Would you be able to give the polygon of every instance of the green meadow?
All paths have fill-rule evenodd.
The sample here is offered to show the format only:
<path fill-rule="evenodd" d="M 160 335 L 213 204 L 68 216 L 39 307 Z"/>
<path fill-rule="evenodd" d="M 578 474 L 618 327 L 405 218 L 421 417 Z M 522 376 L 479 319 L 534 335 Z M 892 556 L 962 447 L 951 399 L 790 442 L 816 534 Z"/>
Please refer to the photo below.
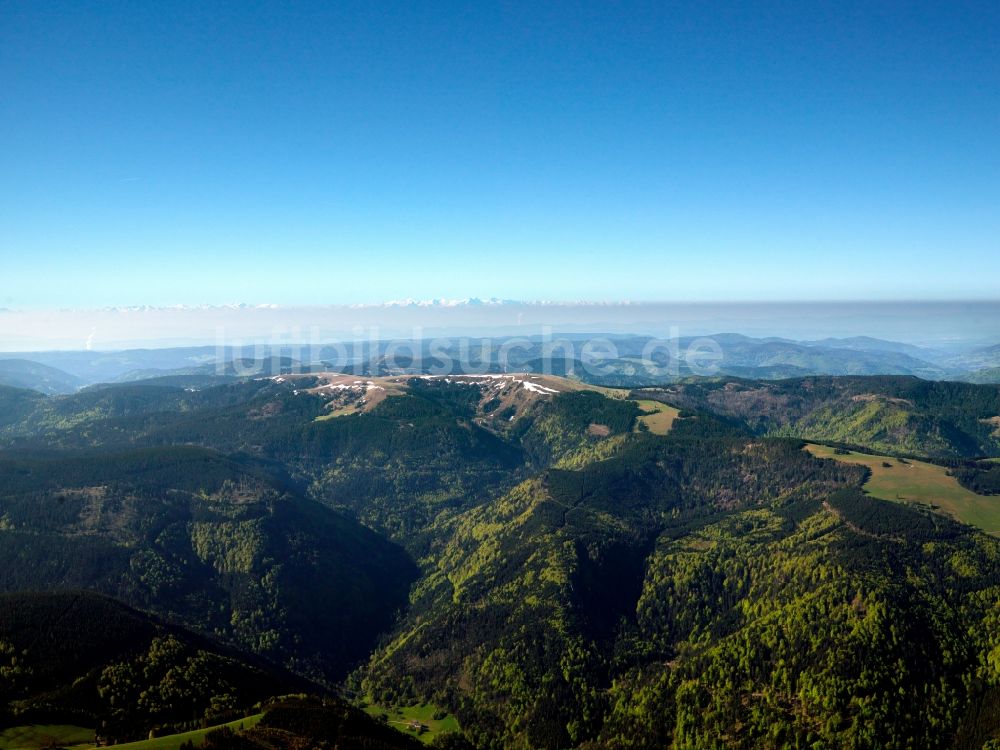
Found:
<path fill-rule="evenodd" d="M 929 506 L 960 521 L 977 527 L 991 534 L 1000 535 L 1000 496 L 986 496 L 977 494 L 959 484 L 956 478 L 950 475 L 944 467 L 916 460 L 903 461 L 893 457 L 852 452 L 837 455 L 834 448 L 815 444 L 807 444 L 806 449 L 815 456 L 863 465 L 871 469 L 871 477 L 863 487 L 872 497 L 893 501 L 917 503 Z"/>
<path fill-rule="evenodd" d="M 179 750 L 180 746 L 190 740 L 196 748 L 202 744 L 206 735 L 215 730 L 226 727 L 236 730 L 252 728 L 262 719 L 263 713 L 223 724 L 182 733 L 175 734 L 129 743 L 115 745 L 116 750 Z"/>
<path fill-rule="evenodd" d="M 72 725 L 30 725 L 10 728 L 0 732 L 0 750 L 35 750 L 39 748 L 53 747 L 74 748 L 92 747 L 94 742 L 94 730 Z"/>
<path fill-rule="evenodd" d="M 663 435 L 668 433 L 679 413 L 678 409 L 661 402 L 652 400 L 636 400 L 643 413 L 638 419 L 652 434 Z"/>
<path fill-rule="evenodd" d="M 433 718 L 441 713 L 439 707 L 433 704 L 428 703 L 411 706 L 387 707 L 371 704 L 362 707 L 368 714 L 374 717 L 386 716 L 390 726 L 417 737 L 427 745 L 438 735 L 450 732 L 460 732 L 460 726 L 454 715 L 448 714 L 439 719 Z M 423 732 L 411 727 L 421 725 L 427 728 Z"/>

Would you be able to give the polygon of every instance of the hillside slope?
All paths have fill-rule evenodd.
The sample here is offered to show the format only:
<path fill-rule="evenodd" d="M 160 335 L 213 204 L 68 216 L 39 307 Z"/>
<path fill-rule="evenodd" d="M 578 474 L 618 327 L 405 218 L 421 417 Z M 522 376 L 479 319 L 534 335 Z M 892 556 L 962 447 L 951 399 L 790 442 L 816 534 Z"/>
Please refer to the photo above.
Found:
<path fill-rule="evenodd" d="M 73 393 L 84 385 L 84 381 L 77 377 L 59 369 L 24 359 L 0 359 L 0 385 L 29 389 L 49 395 Z"/>
<path fill-rule="evenodd" d="M 722 740 L 734 747 L 948 747 L 980 697 L 981 686 L 1000 680 L 990 655 L 999 643 L 992 623 L 1000 600 L 1000 542 L 935 516 L 865 497 L 859 489 L 866 476 L 861 468 L 811 458 L 797 441 L 753 438 L 707 417 L 687 417 L 666 437 L 634 435 L 616 456 L 572 470 L 552 470 L 519 486 L 501 499 L 455 517 L 436 531 L 447 542 L 421 561 L 425 573 L 414 590 L 409 616 L 357 677 L 358 689 L 383 705 L 428 699 L 457 712 L 462 725 L 482 747 L 714 747 Z"/>
<path fill-rule="evenodd" d="M 46 459 L 0 458 L 0 591 L 81 588 L 97 589 L 186 625 L 202 629 L 317 679 L 335 679 L 365 655 L 402 605 L 416 570 L 404 551 L 348 518 L 300 496 L 260 468 L 204 449 L 178 447 L 105 454 L 69 455 Z"/>
<path fill-rule="evenodd" d="M 903 453 L 935 457 L 1000 456 L 1000 440 L 990 420 L 1000 415 L 1000 387 L 950 382 L 930 382 L 911 377 L 831 377 L 800 378 L 768 382 L 721 378 L 693 380 L 662 388 L 643 389 L 638 393 L 687 409 L 699 409 L 741 420 L 758 434 L 794 436 L 812 440 L 840 442 L 867 447 L 880 452 Z"/>
<path fill-rule="evenodd" d="M 136 611 L 113 599 L 82 592 L 0 594 L 0 663 L 4 664 L 0 708 L 9 724 L 56 723 L 95 727 L 108 740 L 120 741 L 145 737 L 152 727 L 196 725 L 203 720 L 218 723 L 228 716 L 247 712 L 256 703 L 271 696 L 310 688 L 308 683 L 199 636 Z"/>
<path fill-rule="evenodd" d="M 1000 594 L 998 541 L 940 516 L 863 495 L 867 468 L 810 456 L 799 433 L 954 457 L 989 451 L 996 437 L 997 389 L 908 378 L 807 378 L 775 383 L 723 378 L 627 392 L 549 376 L 371 377 L 313 373 L 224 383 L 197 390 L 146 384 L 100 388 L 58 398 L 7 389 L 0 461 L 0 590 L 93 588 L 225 640 L 329 685 L 353 670 L 348 685 L 370 710 L 400 717 L 415 706 L 447 718 L 483 749 L 717 747 L 949 747 L 977 747 L 1000 730 L 997 617 Z M 985 491 L 994 486 L 993 463 L 953 460 L 954 478 Z M 212 741 L 290 747 L 310 734 L 248 733 Z M 659 401 L 682 407 L 655 422 L 648 407 Z"/>

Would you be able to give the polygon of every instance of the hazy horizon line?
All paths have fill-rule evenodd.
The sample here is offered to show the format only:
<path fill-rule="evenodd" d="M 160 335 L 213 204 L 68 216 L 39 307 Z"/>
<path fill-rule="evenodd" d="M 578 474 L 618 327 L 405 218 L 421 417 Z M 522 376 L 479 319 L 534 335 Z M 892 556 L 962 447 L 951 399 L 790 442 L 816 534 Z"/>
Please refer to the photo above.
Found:
<path fill-rule="evenodd" d="M 457 300 L 400 300 L 368 305 L 292 305 L 235 303 L 226 305 L 9 310 L 0 315 L 0 352 L 72 350 L 119 351 L 123 349 L 210 345 L 221 341 L 341 341 L 375 337 L 390 339 L 410 339 L 438 335 L 523 335 L 544 332 L 664 335 L 675 326 L 682 335 L 704 335 L 730 332 L 758 338 L 777 337 L 798 340 L 863 336 L 915 344 L 1000 340 L 1000 300 L 848 300 L 685 302 L 592 301 L 562 302 L 465 298 Z"/>
<path fill-rule="evenodd" d="M 723 306 L 781 306 L 947 304 L 1000 304 L 1000 295 L 993 297 L 974 296 L 966 297 L 939 297 L 857 298 L 844 297 L 769 299 L 742 298 L 658 299 L 523 299 L 488 297 L 438 298 L 417 299 L 409 298 L 357 303 L 339 302 L 311 303 L 239 302 L 217 302 L 162 304 L 116 304 L 96 306 L 38 306 L 0 307 L 0 313 L 68 313 L 229 310 L 300 310 L 342 308 L 352 310 L 406 308 L 436 308 L 524 306 L 529 307 L 592 307 Z"/>

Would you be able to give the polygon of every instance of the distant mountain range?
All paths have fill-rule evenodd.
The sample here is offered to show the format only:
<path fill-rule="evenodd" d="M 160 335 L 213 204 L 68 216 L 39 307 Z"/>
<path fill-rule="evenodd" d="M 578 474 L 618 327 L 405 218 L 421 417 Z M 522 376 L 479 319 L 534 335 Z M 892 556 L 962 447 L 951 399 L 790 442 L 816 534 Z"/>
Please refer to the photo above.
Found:
<path fill-rule="evenodd" d="M 911 375 L 930 380 L 956 380 L 980 383 L 1000 383 L 1000 345 L 933 348 L 868 337 L 832 338 L 799 341 L 777 337 L 757 338 L 726 332 L 708 337 L 683 337 L 674 342 L 676 354 L 667 355 L 668 346 L 650 337 L 577 333 L 544 337 L 481 339 L 450 339 L 430 341 L 367 341 L 306 347 L 184 347 L 107 352 L 73 351 L 14 353 L 0 359 L 0 385 L 29 388 L 50 395 L 71 393 L 93 384 L 170 379 L 171 384 L 196 386 L 208 379 L 268 376 L 279 373 L 340 370 L 362 375 L 413 374 L 437 372 L 446 359 L 457 373 L 526 371 L 573 375 L 590 383 L 630 387 L 665 383 L 694 374 L 705 374 L 691 352 L 708 340 L 714 341 L 721 356 L 710 373 L 758 379 L 776 379 L 814 375 Z M 588 340 L 604 342 L 588 351 L 585 345 Z M 674 367 L 668 367 L 667 356 L 675 356 Z"/>

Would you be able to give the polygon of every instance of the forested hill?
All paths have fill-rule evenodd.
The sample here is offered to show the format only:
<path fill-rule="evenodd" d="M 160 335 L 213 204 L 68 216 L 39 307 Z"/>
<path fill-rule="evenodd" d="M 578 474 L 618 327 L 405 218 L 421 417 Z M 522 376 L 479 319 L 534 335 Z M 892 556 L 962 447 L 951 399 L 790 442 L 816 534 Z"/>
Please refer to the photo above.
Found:
<path fill-rule="evenodd" d="M 0 594 L 0 664 L 2 668 L 0 715 L 7 724 L 64 723 L 94 728 L 108 741 L 143 739 L 154 725 L 166 731 L 200 726 L 202 721 L 218 723 L 249 714 L 255 704 L 277 694 L 319 689 L 312 684 L 196 635 L 143 614 L 109 598 L 82 591 L 49 594 Z"/>
<path fill-rule="evenodd" d="M 814 440 L 841 442 L 884 452 L 946 457 L 1000 456 L 1000 421 L 1000 386 L 921 380 L 913 377 L 881 376 L 873 377 L 815 377 L 773 381 L 752 381 L 729 378 L 696 379 L 661 388 L 641 389 L 642 397 L 660 399 L 683 408 L 704 410 L 739 419 L 759 434 L 792 435 Z"/>
<path fill-rule="evenodd" d="M 1000 550 L 997 539 L 954 521 L 932 496 L 921 505 L 867 494 L 873 471 L 828 449 L 829 459 L 804 449 L 803 436 L 901 455 L 956 457 L 994 453 L 997 388 L 893 378 L 810 378 L 772 383 L 720 378 L 634 391 L 593 387 L 570 379 L 520 374 L 443 377 L 355 377 L 337 373 L 311 373 L 201 386 L 132 384 L 52 397 L 11 389 L 0 390 L 0 585 L 3 591 L 88 589 L 103 592 L 331 687 L 342 682 L 357 703 L 403 728 L 425 720 L 463 734 L 441 742 L 484 750 L 540 748 L 781 747 L 975 747 L 1000 734 Z M 965 489 L 978 511 L 991 511 L 993 475 L 984 461 Z M 294 710 L 327 727 L 343 708 L 321 705 Z M 249 733 L 212 742 L 265 743 L 271 733 Z"/>
<path fill-rule="evenodd" d="M 935 515 L 867 498 L 858 489 L 865 476 L 861 468 L 810 458 L 796 441 L 743 437 L 691 418 L 668 437 L 642 436 L 615 456 L 574 471 L 554 470 L 526 482 L 495 503 L 457 516 L 439 530 L 443 545 L 423 560 L 425 576 L 415 590 L 409 617 L 358 678 L 358 688 L 382 704 L 430 699 L 452 708 L 481 747 L 778 747 L 948 747 L 960 732 L 976 735 L 981 725 L 969 716 L 1000 677 L 990 656 L 998 646 L 995 618 L 1000 597 L 1000 543 Z M 990 703 L 986 713 L 995 721 L 997 705 Z"/>
<path fill-rule="evenodd" d="M 317 679 L 335 679 L 366 653 L 403 603 L 417 569 L 403 550 L 354 521 L 294 492 L 253 464 L 192 446 L 28 459 L 23 457 L 0 459 L 0 590 L 87 588 L 105 592 L 189 626 L 197 627 Z"/>
<path fill-rule="evenodd" d="M 25 359 L 9 359 L 0 354 L 0 384 L 7 386 L 32 389 L 45 394 L 60 394 L 73 393 L 85 384 L 83 380 L 64 371 Z"/>
<path fill-rule="evenodd" d="M 244 718 L 261 715 L 254 728 L 235 734 L 230 730 L 215 731 L 206 738 L 207 747 L 297 748 L 322 745 L 360 747 L 376 750 L 413 750 L 421 745 L 330 695 L 320 687 L 198 635 L 143 614 L 109 598 L 81 591 L 50 594 L 0 594 L 0 726 L 41 725 L 40 738 L 46 727 L 71 729 L 82 737 L 90 729 L 89 741 L 110 744 L 146 739 L 152 729 L 160 736 L 227 723 L 250 725 Z"/>

